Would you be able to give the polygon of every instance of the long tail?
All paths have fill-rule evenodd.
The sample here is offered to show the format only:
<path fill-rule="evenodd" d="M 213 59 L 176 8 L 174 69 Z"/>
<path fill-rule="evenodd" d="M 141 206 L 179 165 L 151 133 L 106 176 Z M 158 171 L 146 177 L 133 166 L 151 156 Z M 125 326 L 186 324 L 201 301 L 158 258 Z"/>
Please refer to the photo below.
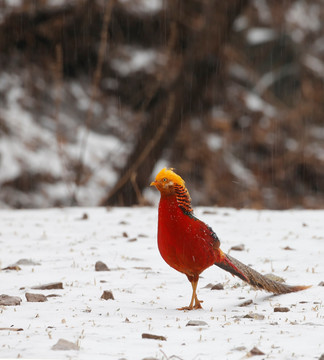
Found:
<path fill-rule="evenodd" d="M 308 288 L 311 286 L 292 286 L 281 283 L 270 279 L 256 271 L 227 254 L 223 253 L 223 255 L 220 261 L 214 263 L 219 267 L 225 270 L 238 277 L 252 286 L 276 294 L 282 294 L 300 291 Z"/>

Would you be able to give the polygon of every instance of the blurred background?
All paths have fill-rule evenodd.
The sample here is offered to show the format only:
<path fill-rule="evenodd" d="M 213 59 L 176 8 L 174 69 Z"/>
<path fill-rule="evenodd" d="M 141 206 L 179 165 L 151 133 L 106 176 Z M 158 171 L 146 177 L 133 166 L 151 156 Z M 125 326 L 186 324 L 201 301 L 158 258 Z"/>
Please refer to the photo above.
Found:
<path fill-rule="evenodd" d="M 155 202 L 159 195 L 147 186 L 163 166 L 174 167 L 186 181 L 195 205 L 212 205 L 259 209 L 324 208 L 324 4 L 322 0 L 226 0 L 13 0 L 0 0 L 0 208 L 35 208 L 58 206 L 141 205 Z"/>

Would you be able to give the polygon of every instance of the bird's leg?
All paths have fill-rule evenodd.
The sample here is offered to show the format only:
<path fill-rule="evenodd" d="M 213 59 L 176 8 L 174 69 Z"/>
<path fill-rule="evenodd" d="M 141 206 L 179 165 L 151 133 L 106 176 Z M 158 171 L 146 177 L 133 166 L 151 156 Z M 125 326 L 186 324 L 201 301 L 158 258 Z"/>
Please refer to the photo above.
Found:
<path fill-rule="evenodd" d="M 192 287 L 193 289 L 193 293 L 191 303 L 193 303 L 193 298 L 195 302 L 195 303 L 193 307 L 194 309 L 198 309 L 202 308 L 201 303 L 202 301 L 199 300 L 197 296 L 196 289 L 197 291 L 198 280 L 196 281 L 191 282 Z"/>
<path fill-rule="evenodd" d="M 198 309 L 202 308 L 201 303 L 202 301 L 199 300 L 196 293 L 198 282 L 198 278 L 196 279 L 190 278 L 188 277 L 189 280 L 192 286 L 193 291 L 192 294 L 191 300 L 189 306 L 180 308 L 177 310 L 189 310 Z"/>

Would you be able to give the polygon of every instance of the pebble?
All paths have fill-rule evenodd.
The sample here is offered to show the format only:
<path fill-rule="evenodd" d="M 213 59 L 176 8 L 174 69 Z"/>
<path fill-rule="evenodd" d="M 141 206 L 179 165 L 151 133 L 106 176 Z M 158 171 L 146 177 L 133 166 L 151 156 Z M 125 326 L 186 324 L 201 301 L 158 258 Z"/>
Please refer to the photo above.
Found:
<path fill-rule="evenodd" d="M 149 339 L 158 340 L 165 341 L 167 340 L 166 337 L 159 335 L 150 334 L 146 333 L 142 333 L 142 338 L 145 339 Z"/>
<path fill-rule="evenodd" d="M 79 350 L 79 346 L 76 344 L 72 342 L 68 341 L 64 339 L 59 339 L 57 343 L 54 345 L 53 345 L 51 349 L 54 350 Z"/>
<path fill-rule="evenodd" d="M 95 264 L 95 271 L 110 271 L 110 270 L 107 265 L 103 262 L 101 261 L 97 261 Z"/>
<path fill-rule="evenodd" d="M 114 300 L 114 297 L 112 291 L 109 290 L 105 290 L 101 296 L 101 299 L 108 300 Z"/>
<path fill-rule="evenodd" d="M 25 296 L 27 300 L 27 302 L 43 302 L 47 301 L 47 297 L 46 296 L 42 294 L 26 293 L 25 292 Z"/>
<path fill-rule="evenodd" d="M 32 289 L 42 290 L 57 289 L 63 289 L 63 283 L 61 282 L 52 282 L 54 283 L 50 283 L 37 286 L 33 286 Z"/>
<path fill-rule="evenodd" d="M 274 310 L 274 312 L 288 312 L 291 310 L 287 307 L 275 307 Z"/>
<path fill-rule="evenodd" d="M 1 294 L 0 297 L 0 305 L 7 306 L 15 306 L 20 305 L 20 304 L 22 300 L 20 297 L 5 295 L 7 294 Z"/>
<path fill-rule="evenodd" d="M 205 321 L 197 320 L 191 320 L 185 325 L 188 326 L 208 326 L 208 325 Z"/>

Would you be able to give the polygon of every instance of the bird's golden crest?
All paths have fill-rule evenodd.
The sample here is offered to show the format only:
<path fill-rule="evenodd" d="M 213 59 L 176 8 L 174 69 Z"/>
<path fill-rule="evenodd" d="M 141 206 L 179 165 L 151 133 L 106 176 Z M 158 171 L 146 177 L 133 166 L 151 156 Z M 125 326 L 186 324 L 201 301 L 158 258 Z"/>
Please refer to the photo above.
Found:
<path fill-rule="evenodd" d="M 178 175 L 173 171 L 173 168 L 168 169 L 164 167 L 157 175 L 155 181 L 151 183 L 151 186 L 155 186 L 162 194 L 169 195 L 175 194 L 176 196 L 179 207 L 186 213 L 192 213 L 191 203 L 191 199 L 188 191 L 185 186 L 185 181 Z"/>
<path fill-rule="evenodd" d="M 157 175 L 155 181 L 158 182 L 163 181 L 167 182 L 163 179 L 167 179 L 168 183 L 169 182 L 171 181 L 174 185 L 175 184 L 179 185 L 185 188 L 185 181 L 178 175 L 173 171 L 173 168 L 167 169 L 168 168 L 163 168 Z"/>

